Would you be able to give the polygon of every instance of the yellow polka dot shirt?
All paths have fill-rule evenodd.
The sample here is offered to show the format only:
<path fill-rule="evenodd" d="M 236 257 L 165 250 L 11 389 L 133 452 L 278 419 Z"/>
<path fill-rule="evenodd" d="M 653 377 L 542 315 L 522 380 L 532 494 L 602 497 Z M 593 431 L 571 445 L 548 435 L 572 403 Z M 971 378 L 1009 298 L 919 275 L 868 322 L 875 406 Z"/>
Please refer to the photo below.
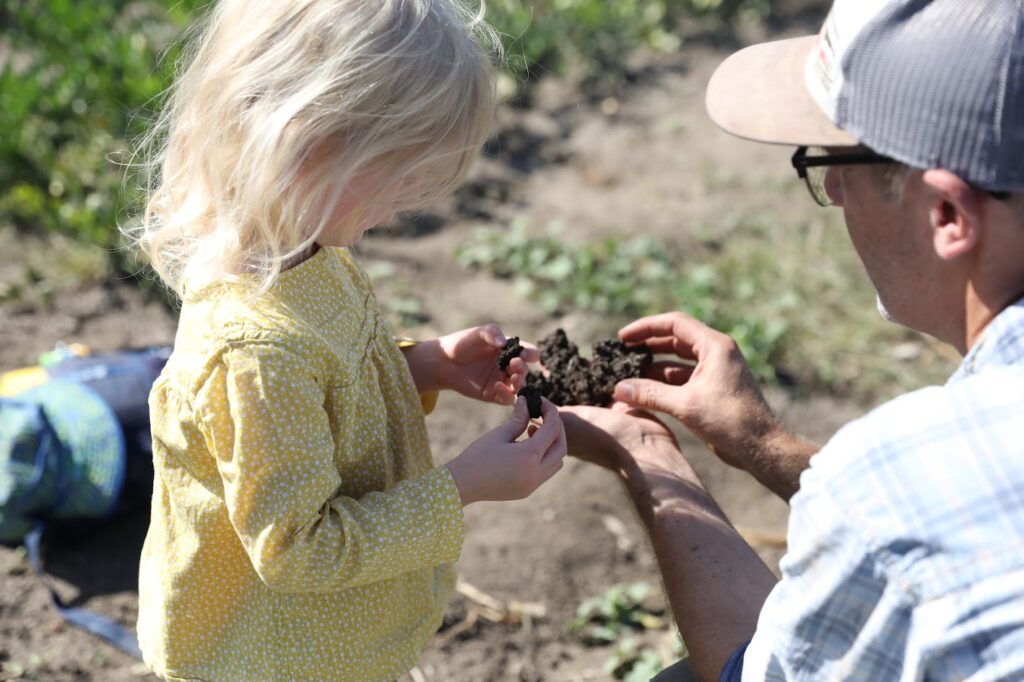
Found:
<path fill-rule="evenodd" d="M 414 666 L 420 651 L 439 627 L 464 537 L 464 519 L 458 491 L 446 467 L 433 467 L 421 403 L 406 362 L 376 304 L 368 279 L 346 250 L 323 248 L 310 259 L 284 272 L 269 293 L 251 302 L 240 285 L 220 284 L 201 290 L 183 303 L 174 352 L 150 396 L 155 473 L 151 522 L 140 562 L 138 636 L 147 664 L 164 679 L 255 682 L 265 680 L 358 681 L 393 680 Z"/>

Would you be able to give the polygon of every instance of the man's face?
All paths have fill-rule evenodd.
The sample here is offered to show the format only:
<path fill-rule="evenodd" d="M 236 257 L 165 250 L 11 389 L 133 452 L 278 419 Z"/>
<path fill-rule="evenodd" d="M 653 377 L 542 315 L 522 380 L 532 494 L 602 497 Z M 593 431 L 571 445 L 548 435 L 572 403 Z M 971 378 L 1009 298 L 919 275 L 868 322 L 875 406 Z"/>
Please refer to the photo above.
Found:
<path fill-rule="evenodd" d="M 911 174 L 902 192 L 888 192 L 883 174 L 892 170 L 884 166 L 852 165 L 830 167 L 825 178 L 825 188 L 835 205 L 842 208 L 851 240 L 877 293 L 879 311 L 885 318 L 922 331 L 929 331 L 929 315 L 937 301 L 938 268 L 941 264 L 933 249 L 927 213 L 915 209 L 920 190 L 919 174 Z"/>

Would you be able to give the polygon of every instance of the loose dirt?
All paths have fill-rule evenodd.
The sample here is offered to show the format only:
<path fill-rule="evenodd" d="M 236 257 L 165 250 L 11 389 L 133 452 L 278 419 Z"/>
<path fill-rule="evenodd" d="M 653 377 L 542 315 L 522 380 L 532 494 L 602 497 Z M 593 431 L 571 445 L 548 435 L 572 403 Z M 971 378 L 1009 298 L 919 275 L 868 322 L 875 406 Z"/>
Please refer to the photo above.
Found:
<path fill-rule="evenodd" d="M 562 328 L 557 330 L 540 341 L 541 369 L 528 375 L 527 383 L 558 406 L 575 405 L 605 406 L 609 404 L 616 384 L 622 380 L 640 378 L 651 364 L 653 357 L 650 351 L 643 346 L 631 347 L 616 339 L 605 339 L 594 344 L 591 358 L 580 356 L 578 346 L 570 341 Z"/>

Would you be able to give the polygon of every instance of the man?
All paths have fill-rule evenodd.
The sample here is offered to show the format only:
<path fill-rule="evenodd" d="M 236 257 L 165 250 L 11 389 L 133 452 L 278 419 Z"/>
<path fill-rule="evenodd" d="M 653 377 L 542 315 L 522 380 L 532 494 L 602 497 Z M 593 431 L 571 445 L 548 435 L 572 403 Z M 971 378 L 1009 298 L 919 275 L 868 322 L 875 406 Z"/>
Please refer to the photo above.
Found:
<path fill-rule="evenodd" d="M 564 408 L 571 452 L 619 472 L 651 536 L 672 608 L 696 673 L 704 679 L 783 680 L 1024 680 L 1024 196 L 1024 5 L 1018 0 L 836 0 L 821 35 L 754 46 L 732 56 L 715 72 L 706 94 L 709 114 L 727 132 L 755 140 L 798 146 L 793 163 L 819 203 L 839 205 L 885 317 L 951 344 L 966 357 L 944 387 L 933 387 L 902 396 L 843 428 L 822 449 L 785 431 L 772 415 L 733 340 L 678 312 L 642 319 L 620 330 L 621 339 L 683 357 L 687 363 L 659 363 L 649 378 L 619 384 L 614 409 Z M 789 546 L 778 581 L 728 523 L 661 423 L 640 409 L 672 414 L 699 436 L 726 462 L 747 471 L 791 503 Z"/>

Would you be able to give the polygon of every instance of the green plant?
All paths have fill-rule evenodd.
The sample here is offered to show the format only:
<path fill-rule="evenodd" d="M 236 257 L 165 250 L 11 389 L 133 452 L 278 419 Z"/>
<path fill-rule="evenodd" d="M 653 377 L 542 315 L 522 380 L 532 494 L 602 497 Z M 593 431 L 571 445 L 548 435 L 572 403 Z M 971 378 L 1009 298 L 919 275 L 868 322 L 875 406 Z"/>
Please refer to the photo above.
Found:
<path fill-rule="evenodd" d="M 636 315 L 650 309 L 657 289 L 670 285 L 673 268 L 659 244 L 647 238 L 624 239 L 613 237 L 591 244 L 570 244 L 561 239 L 561 229 L 556 223 L 545 234 L 532 235 L 523 221 L 515 221 L 509 230 L 483 229 L 477 231 L 468 245 L 460 246 L 455 253 L 456 262 L 468 268 L 487 268 L 498 277 L 515 278 L 523 294 L 532 297 L 547 312 L 554 313 L 569 310 L 583 310 L 616 315 Z"/>
<path fill-rule="evenodd" d="M 584 600 L 577 609 L 576 617 L 570 624 L 570 629 L 580 631 L 586 640 L 596 643 L 611 643 L 619 639 L 623 634 L 646 629 L 657 629 L 664 626 L 664 621 L 660 616 L 644 607 L 643 603 L 651 591 L 650 585 L 644 582 L 637 582 L 627 585 L 621 584 L 610 587 L 603 594 Z"/>
<path fill-rule="evenodd" d="M 0 219 L 25 229 L 56 230 L 113 251 L 118 242 L 117 222 L 124 202 L 135 199 L 131 184 L 120 202 L 129 140 L 146 125 L 146 109 L 154 107 L 167 83 L 175 54 L 173 49 L 162 63 L 158 57 L 200 2 L 196 0 L 141 1 L 71 0 L 8 0 L 0 11 L 0 23 L 18 28 L 5 34 L 0 67 Z"/>
<path fill-rule="evenodd" d="M 654 650 L 642 648 L 634 638 L 627 638 L 616 644 L 603 667 L 603 673 L 628 682 L 649 682 L 653 676 L 660 673 L 664 666 L 661 658 Z"/>
<path fill-rule="evenodd" d="M 590 245 L 563 241 L 558 225 L 541 235 L 531 235 L 523 222 L 515 222 L 509 230 L 479 229 L 469 243 L 456 249 L 455 260 L 466 268 L 486 268 L 499 277 L 514 278 L 521 293 L 535 300 L 541 308 L 553 314 L 571 311 L 592 312 L 623 319 L 679 309 L 734 337 L 756 375 L 765 380 L 775 377 L 775 364 L 790 327 L 785 311 L 796 306 L 795 298 L 783 296 L 774 301 L 774 309 L 766 309 L 759 297 L 765 279 L 771 275 L 772 260 L 756 252 L 690 267 L 677 267 L 665 246 L 649 238 L 606 238 Z"/>
<path fill-rule="evenodd" d="M 134 179 L 125 177 L 132 141 L 146 127 L 171 80 L 180 48 L 175 38 L 209 0 L 8 0 L 0 6 L 0 25 L 17 27 L 0 38 L 0 221 L 28 230 L 54 230 L 108 250 L 122 271 L 133 272 L 133 264 L 119 253 L 117 223 L 125 219 L 125 207 L 137 205 L 140 195 Z M 623 55 L 642 45 L 669 51 L 678 44 L 675 31 L 681 17 L 704 16 L 729 20 L 739 11 L 764 11 L 770 0 L 494 0 L 487 3 L 487 19 L 497 28 L 505 44 L 510 72 L 525 77 L 552 71 L 579 73 L 583 81 L 621 78 Z"/>
<path fill-rule="evenodd" d="M 655 651 L 642 648 L 631 634 L 647 630 L 663 629 L 666 623 L 662 617 L 646 608 L 643 603 L 650 593 L 651 587 L 643 581 L 626 585 L 622 584 L 609 588 L 604 594 L 587 599 L 579 605 L 575 619 L 570 624 L 570 629 L 581 633 L 586 641 L 593 644 L 614 644 L 604 667 L 605 673 L 630 682 L 649 679 L 662 669 L 663 661 Z"/>
<path fill-rule="evenodd" d="M 763 16 L 771 10 L 772 0 L 615 0 L 490 0 L 487 4 L 487 20 L 500 32 L 508 59 L 508 68 L 514 74 L 522 76 L 544 71 L 573 72 L 586 84 L 607 85 L 621 79 L 624 68 L 623 55 L 643 46 L 661 52 L 673 52 L 680 44 L 678 28 L 682 21 L 700 17 L 716 19 L 718 23 L 729 24 L 741 11 Z"/>
<path fill-rule="evenodd" d="M 389 322 L 398 330 L 411 329 L 422 325 L 429 321 L 430 317 L 424 309 L 423 303 L 413 292 L 412 284 L 408 279 L 398 276 L 398 271 L 393 263 L 381 260 L 374 260 L 366 263 L 364 267 L 367 274 L 373 282 L 380 295 L 381 305 Z"/>

